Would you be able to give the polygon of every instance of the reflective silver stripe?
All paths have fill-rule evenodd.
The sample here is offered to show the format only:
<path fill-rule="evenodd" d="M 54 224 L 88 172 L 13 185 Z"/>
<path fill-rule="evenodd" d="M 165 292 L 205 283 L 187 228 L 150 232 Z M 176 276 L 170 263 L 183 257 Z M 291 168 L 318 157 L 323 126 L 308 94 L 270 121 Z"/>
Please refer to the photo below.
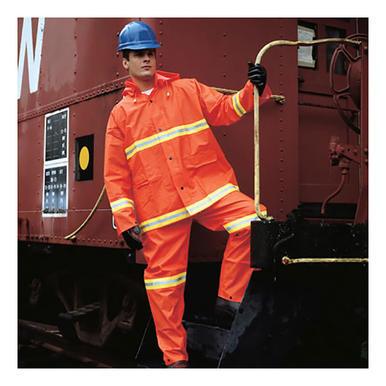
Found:
<path fill-rule="evenodd" d="M 240 117 L 246 114 L 246 110 L 244 108 L 241 104 L 239 96 L 239 92 L 238 92 L 232 96 L 232 101 L 233 107 L 237 115 Z"/>
<path fill-rule="evenodd" d="M 131 200 L 127 198 L 122 198 L 111 202 L 110 205 L 113 213 L 123 209 L 127 207 L 134 207 L 134 202 Z"/>
<path fill-rule="evenodd" d="M 190 135 L 209 128 L 209 126 L 204 118 L 193 123 L 179 126 L 166 130 L 165 131 L 142 139 L 134 142 L 134 143 L 125 149 L 126 157 L 128 161 L 132 157 L 138 152 L 154 146 L 163 142 L 165 142 L 180 136 Z"/>
<path fill-rule="evenodd" d="M 165 226 L 176 222 L 182 220 L 207 208 L 214 203 L 224 197 L 228 194 L 234 191 L 238 191 L 240 189 L 238 187 L 232 184 L 227 184 L 222 187 L 211 193 L 203 199 L 185 208 L 181 208 L 175 211 L 171 212 L 165 214 L 145 221 L 140 224 L 142 231 L 145 232 Z"/>
<path fill-rule="evenodd" d="M 225 224 L 224 227 L 228 233 L 232 233 L 242 229 L 250 226 L 250 222 L 254 220 L 258 220 L 256 213 L 249 215 Z"/>
<path fill-rule="evenodd" d="M 202 210 L 205 209 L 226 195 L 231 192 L 239 190 L 240 189 L 236 186 L 232 184 L 226 184 L 226 185 L 209 194 L 208 196 L 194 204 L 190 205 L 186 208 L 188 212 L 192 215 L 197 213 Z"/>
<path fill-rule="evenodd" d="M 152 279 L 145 279 L 145 284 L 146 290 L 153 290 L 172 287 L 177 286 L 185 282 L 186 280 L 186 272 L 182 272 L 182 273 L 172 276 L 160 278 Z"/>

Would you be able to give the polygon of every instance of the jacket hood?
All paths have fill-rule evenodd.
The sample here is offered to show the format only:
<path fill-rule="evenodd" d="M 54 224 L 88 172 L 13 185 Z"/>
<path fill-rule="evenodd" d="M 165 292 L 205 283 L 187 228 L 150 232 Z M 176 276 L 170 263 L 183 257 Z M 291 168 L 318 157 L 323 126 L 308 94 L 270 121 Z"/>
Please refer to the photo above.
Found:
<path fill-rule="evenodd" d="M 180 75 L 177 73 L 168 72 L 164 71 L 156 71 L 155 76 L 154 88 L 161 88 L 165 86 L 169 83 L 180 78 Z M 134 95 L 135 93 L 139 93 L 141 92 L 138 87 L 131 78 L 130 76 L 125 82 L 125 88 L 122 94 L 123 96 L 130 95 Z"/>

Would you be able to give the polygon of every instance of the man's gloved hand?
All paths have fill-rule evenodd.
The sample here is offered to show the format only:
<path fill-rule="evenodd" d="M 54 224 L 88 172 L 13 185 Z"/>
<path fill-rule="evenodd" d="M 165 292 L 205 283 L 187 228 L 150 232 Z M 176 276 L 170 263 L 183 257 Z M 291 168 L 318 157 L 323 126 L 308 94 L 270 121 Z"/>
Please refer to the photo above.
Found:
<path fill-rule="evenodd" d="M 130 249 L 135 250 L 139 250 L 143 248 L 143 246 L 139 236 L 140 236 L 141 231 L 139 227 L 135 226 L 121 233 L 126 243 Z"/>
<path fill-rule="evenodd" d="M 248 78 L 257 88 L 259 92 L 259 95 L 262 95 L 266 84 L 267 78 L 267 74 L 265 68 L 259 64 L 254 64 L 250 61 L 248 64 Z"/>

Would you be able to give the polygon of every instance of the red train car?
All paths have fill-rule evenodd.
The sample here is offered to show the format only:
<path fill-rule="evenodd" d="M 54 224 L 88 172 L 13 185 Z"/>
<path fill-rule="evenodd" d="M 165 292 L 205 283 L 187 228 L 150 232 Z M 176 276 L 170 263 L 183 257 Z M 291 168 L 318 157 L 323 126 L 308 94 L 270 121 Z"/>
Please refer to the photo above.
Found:
<path fill-rule="evenodd" d="M 131 19 L 45 18 L 19 19 L 18 105 L 19 157 L 18 181 L 19 293 L 20 316 L 55 321 L 66 336 L 99 346 L 109 345 L 117 337 L 124 337 L 126 348 L 135 361 L 151 363 L 159 355 L 148 325 L 149 313 L 142 281 L 144 260 L 141 254 L 129 254 L 124 243 L 117 235 L 107 198 L 103 191 L 103 164 L 105 127 L 111 109 L 120 99 L 126 75 L 116 50 L 117 34 Z M 288 228 L 287 217 L 311 221 L 315 225 L 347 224 L 367 227 L 367 19 L 225 18 L 161 18 L 143 20 L 153 27 L 161 44 L 157 52 L 158 68 L 179 73 L 228 92 L 240 89 L 246 81 L 247 65 L 267 43 L 280 39 L 295 41 L 349 36 L 362 42 L 361 49 L 335 43 L 297 48 L 286 46 L 274 47 L 263 58 L 272 92 L 286 99 L 275 97 L 260 110 L 260 195 L 271 216 Z M 306 319 L 317 315 L 309 299 L 291 310 L 291 317 L 283 313 L 284 295 L 275 298 L 278 311 L 256 322 L 255 346 L 249 347 L 242 332 L 245 322 L 240 314 L 231 331 L 221 335 L 208 331 L 196 320 L 196 316 L 209 314 L 215 298 L 219 264 L 226 241 L 226 233 L 213 233 L 194 223 L 190 246 L 186 317 L 191 351 L 208 361 L 225 367 L 332 366 L 366 367 L 367 273 L 365 264 L 333 264 L 330 279 L 336 284 L 325 292 L 342 292 L 335 305 L 325 304 L 318 290 L 314 294 L 330 313 L 346 321 L 352 317 L 355 307 L 360 307 L 359 321 L 352 329 L 359 333 L 353 344 L 348 337 L 334 353 L 319 341 L 319 353 L 311 360 L 309 354 L 315 346 Z M 236 124 L 212 130 L 236 173 L 241 191 L 254 198 L 254 131 L 253 114 L 249 114 Z M 311 263 L 311 268 L 301 264 L 284 267 L 286 262 L 296 263 L 295 257 L 307 258 L 311 248 L 306 253 L 268 266 L 266 271 L 251 288 L 247 300 L 251 306 L 258 298 L 261 305 L 270 303 L 274 292 L 283 294 L 296 283 L 307 281 L 304 288 L 297 287 L 295 300 L 310 289 L 308 278 L 326 275 L 326 264 Z M 346 259 L 356 254 L 366 260 L 366 230 L 342 235 L 337 227 L 330 231 L 344 245 L 359 237 L 358 250 L 346 252 Z M 276 342 L 266 341 L 272 332 L 266 329 L 273 321 L 281 334 L 287 328 L 305 344 L 299 345 L 288 339 L 275 352 Z M 345 315 L 340 308 L 345 295 L 341 288 L 348 271 L 350 287 L 359 280 L 361 289 Z M 318 232 L 306 231 L 296 242 L 305 244 L 320 237 Z M 200 346 L 200 338 L 209 333 L 214 344 L 210 349 Z M 337 327 L 329 336 L 335 344 L 342 331 Z M 261 263 L 271 252 L 253 257 L 252 264 Z M 273 248 L 278 242 L 277 236 L 272 243 L 258 248 Z M 292 315 L 303 309 L 301 322 Z M 284 327 L 277 321 L 281 318 L 291 320 Z M 236 350 L 230 348 L 236 339 L 239 343 Z M 257 343 L 264 341 L 264 349 L 259 350 Z M 327 244 L 312 241 L 313 247 Z"/>

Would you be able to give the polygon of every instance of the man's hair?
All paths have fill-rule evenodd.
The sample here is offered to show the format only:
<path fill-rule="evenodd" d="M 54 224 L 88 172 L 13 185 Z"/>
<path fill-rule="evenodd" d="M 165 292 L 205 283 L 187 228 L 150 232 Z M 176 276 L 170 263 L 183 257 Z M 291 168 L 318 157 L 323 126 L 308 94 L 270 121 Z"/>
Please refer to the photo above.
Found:
<path fill-rule="evenodd" d="M 128 49 L 124 49 L 126 50 L 122 50 L 122 57 L 128 60 L 129 60 L 129 56 L 130 50 Z"/>
<path fill-rule="evenodd" d="M 122 58 L 124 58 L 128 60 L 129 60 L 129 54 L 132 50 L 133 51 L 135 50 L 126 49 L 124 50 L 122 50 Z M 152 49 L 149 48 L 149 50 L 151 50 L 154 52 L 155 55 L 156 51 L 153 47 Z M 148 49 L 143 49 L 146 50 Z"/>

